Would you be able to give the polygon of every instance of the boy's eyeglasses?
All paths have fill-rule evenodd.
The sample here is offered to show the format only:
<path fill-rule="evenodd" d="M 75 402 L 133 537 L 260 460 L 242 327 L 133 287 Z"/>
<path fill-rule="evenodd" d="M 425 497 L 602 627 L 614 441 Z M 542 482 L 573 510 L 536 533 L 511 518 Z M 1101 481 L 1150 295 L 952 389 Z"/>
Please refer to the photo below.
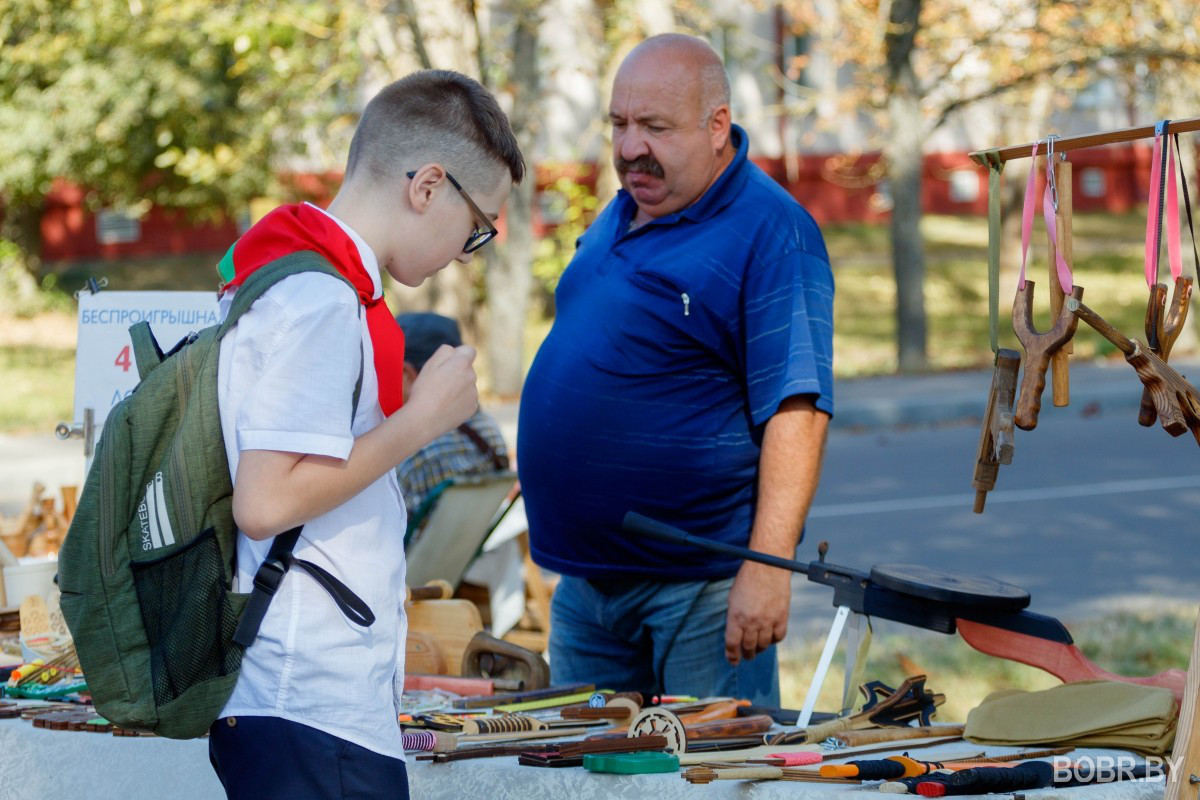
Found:
<path fill-rule="evenodd" d="M 498 231 L 485 213 L 476 204 L 453 176 L 448 171 L 444 173 L 450 182 L 461 195 L 477 219 L 478 223 L 468 238 L 463 249 L 463 253 L 470 253 L 482 247 L 493 239 L 497 235 Z M 405 174 L 411 179 L 415 177 L 417 171 L 411 171 Z"/>

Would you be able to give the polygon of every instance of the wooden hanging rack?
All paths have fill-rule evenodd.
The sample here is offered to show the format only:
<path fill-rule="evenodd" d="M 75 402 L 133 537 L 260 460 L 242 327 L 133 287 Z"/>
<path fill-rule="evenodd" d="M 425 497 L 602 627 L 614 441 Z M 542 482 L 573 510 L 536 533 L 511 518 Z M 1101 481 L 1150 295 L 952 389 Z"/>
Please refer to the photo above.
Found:
<path fill-rule="evenodd" d="M 1100 133 L 1093 133 L 1056 139 L 1054 145 L 1055 152 L 1061 152 L 1133 141 L 1155 137 L 1156 125 L 1143 126 Z M 1002 162 L 1031 157 L 1031 155 L 1046 155 L 1046 140 L 1038 140 L 1036 153 L 1033 142 L 1001 148 L 995 151 L 995 155 Z M 1170 120 L 1166 132 L 1170 134 L 1200 131 L 1200 118 Z M 987 155 L 992 150 L 980 150 L 969 154 L 971 159 L 981 166 L 987 166 Z"/>

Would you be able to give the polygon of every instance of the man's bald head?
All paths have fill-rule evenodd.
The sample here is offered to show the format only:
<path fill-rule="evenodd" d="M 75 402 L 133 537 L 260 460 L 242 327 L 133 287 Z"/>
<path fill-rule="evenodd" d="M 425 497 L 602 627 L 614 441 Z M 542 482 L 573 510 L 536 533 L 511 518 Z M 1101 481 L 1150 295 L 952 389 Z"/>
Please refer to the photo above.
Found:
<path fill-rule="evenodd" d="M 701 125 L 706 125 L 717 108 L 729 105 L 731 93 L 729 81 L 720 58 L 708 43 L 694 36 L 676 33 L 656 35 L 640 43 L 623 60 L 618 73 L 630 69 L 647 69 L 668 79 L 674 78 L 684 85 L 679 88 L 696 91 L 699 104 Z M 664 70 L 676 73 L 668 78 Z"/>

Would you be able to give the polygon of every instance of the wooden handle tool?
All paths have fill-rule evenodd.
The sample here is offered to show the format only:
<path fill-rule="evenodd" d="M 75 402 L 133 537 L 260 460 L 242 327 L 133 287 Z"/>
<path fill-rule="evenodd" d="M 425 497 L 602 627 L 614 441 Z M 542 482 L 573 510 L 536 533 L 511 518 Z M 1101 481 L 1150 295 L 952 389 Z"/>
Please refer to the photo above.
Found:
<path fill-rule="evenodd" d="M 1015 425 L 1024 430 L 1032 430 L 1036 427 L 1041 405 L 1041 398 L 1046 382 L 1046 372 L 1049 366 L 1051 357 L 1072 339 L 1078 324 L 1078 319 L 1064 306 L 1050 331 L 1039 334 L 1033 324 L 1033 302 L 1035 282 L 1028 279 L 1024 288 L 1018 290 L 1014 303 L 1013 314 L 1014 330 L 1025 351 L 1025 370 L 1016 406 Z M 1075 285 L 1070 298 L 1080 302 L 1083 295 L 1083 287 Z"/>
<path fill-rule="evenodd" d="M 449 599 L 453 594 L 453 588 L 446 580 L 432 580 L 424 586 L 414 588 L 406 587 L 406 602 L 429 600 Z"/>
<path fill-rule="evenodd" d="M 1155 285 L 1150 292 L 1145 320 L 1145 330 L 1149 347 L 1164 362 L 1168 361 L 1171 349 L 1182 332 L 1188 313 L 1193 286 L 1192 278 L 1182 276 L 1176 280 L 1169 308 L 1167 306 L 1167 286 L 1161 283 Z M 1148 427 L 1155 423 L 1157 412 L 1149 388 L 1144 386 L 1138 420 L 1140 425 Z"/>
<path fill-rule="evenodd" d="M 972 484 L 976 491 L 974 513 L 983 513 L 987 492 L 994 489 L 1000 466 L 1010 464 L 1013 456 L 1014 442 L 1014 423 L 1013 406 L 1021 357 L 1019 352 L 1009 349 L 1000 349 L 996 356 L 992 381 L 977 451 L 975 471 Z"/>
<path fill-rule="evenodd" d="M 964 725 L 943 725 L 933 726 L 885 728 L 843 732 L 836 734 L 832 737 L 846 747 L 855 747 L 880 743 L 937 737 L 961 736 L 964 730 Z"/>
<path fill-rule="evenodd" d="M 1065 296 L 1057 275 L 1056 253 L 1061 253 L 1068 267 L 1073 267 L 1072 220 L 1072 164 L 1068 161 L 1055 159 L 1054 170 L 1058 202 L 1055 212 L 1057 246 L 1054 239 L 1048 237 L 1049 253 L 1049 283 L 1051 318 L 1056 319 L 1061 315 Z M 1068 341 L 1051 356 L 1052 390 L 1052 402 L 1055 407 L 1065 407 L 1069 405 L 1069 364 L 1068 355 L 1073 352 L 1072 342 Z"/>

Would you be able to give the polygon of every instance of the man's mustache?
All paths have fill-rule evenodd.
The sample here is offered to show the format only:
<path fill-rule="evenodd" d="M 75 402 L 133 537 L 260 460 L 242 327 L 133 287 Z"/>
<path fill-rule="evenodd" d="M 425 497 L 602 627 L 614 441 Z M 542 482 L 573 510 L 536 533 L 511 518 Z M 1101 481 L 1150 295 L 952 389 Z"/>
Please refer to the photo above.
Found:
<path fill-rule="evenodd" d="M 614 165 L 618 173 L 623 175 L 629 172 L 636 172 L 646 174 L 659 179 L 664 178 L 664 172 L 660 163 L 652 156 L 647 154 L 630 161 L 626 160 L 619 156 L 616 159 Z"/>

